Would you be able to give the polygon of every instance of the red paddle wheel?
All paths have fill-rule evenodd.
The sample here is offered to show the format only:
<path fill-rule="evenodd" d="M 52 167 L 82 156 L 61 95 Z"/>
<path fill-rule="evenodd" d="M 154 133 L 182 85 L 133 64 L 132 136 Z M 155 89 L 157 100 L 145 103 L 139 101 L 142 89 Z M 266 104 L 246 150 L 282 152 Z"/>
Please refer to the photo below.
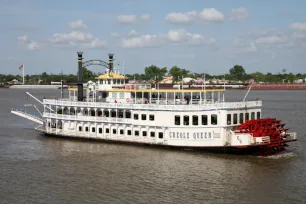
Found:
<path fill-rule="evenodd" d="M 270 142 L 267 141 L 264 145 L 260 145 L 260 149 L 259 153 L 261 156 L 265 156 L 280 152 L 280 151 L 284 150 L 284 146 L 283 145 L 284 139 L 288 136 L 286 132 L 288 129 L 283 127 L 286 124 L 281 124 L 281 121 L 274 118 L 265 118 L 261 119 L 253 120 L 248 120 L 238 126 L 236 132 L 241 133 L 249 133 L 253 135 L 253 137 L 260 137 L 269 136 L 270 138 Z"/>

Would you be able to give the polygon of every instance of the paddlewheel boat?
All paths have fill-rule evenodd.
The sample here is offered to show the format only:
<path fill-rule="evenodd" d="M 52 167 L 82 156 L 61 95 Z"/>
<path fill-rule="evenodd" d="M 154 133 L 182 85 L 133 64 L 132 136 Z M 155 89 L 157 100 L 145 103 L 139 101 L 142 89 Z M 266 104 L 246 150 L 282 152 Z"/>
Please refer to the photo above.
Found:
<path fill-rule="evenodd" d="M 274 118 L 261 118 L 262 100 L 250 101 L 225 102 L 224 89 L 207 89 L 204 84 L 201 88 L 186 88 L 160 89 L 149 84 L 126 84 L 127 77 L 113 70 L 113 54 L 109 54 L 108 72 L 96 78 L 96 82 L 88 81 L 87 88 L 83 88 L 82 75 L 83 63 L 82 53 L 78 53 L 78 87 L 68 87 L 69 94 L 67 98 L 53 99 L 45 99 L 41 101 L 28 93 L 32 97 L 43 105 L 44 110 L 40 117 L 36 117 L 22 111 L 12 110 L 12 113 L 31 120 L 40 124 L 36 130 L 46 135 L 59 137 L 91 139 L 132 144 L 140 144 L 173 148 L 211 151 L 225 153 L 241 153 L 265 156 L 275 154 L 284 150 L 287 143 L 297 141 L 296 132 L 290 132 L 281 121 Z"/>

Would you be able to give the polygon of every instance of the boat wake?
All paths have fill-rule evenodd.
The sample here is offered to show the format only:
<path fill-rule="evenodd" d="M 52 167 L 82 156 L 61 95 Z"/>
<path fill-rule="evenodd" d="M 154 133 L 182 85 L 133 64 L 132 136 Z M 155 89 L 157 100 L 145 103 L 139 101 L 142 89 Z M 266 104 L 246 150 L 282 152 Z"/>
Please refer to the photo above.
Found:
<path fill-rule="evenodd" d="M 263 157 L 259 156 L 259 157 L 269 159 L 278 159 L 289 158 L 296 157 L 297 155 L 297 153 L 295 152 L 286 151 L 286 152 L 279 153 L 274 155 L 271 155 Z"/>

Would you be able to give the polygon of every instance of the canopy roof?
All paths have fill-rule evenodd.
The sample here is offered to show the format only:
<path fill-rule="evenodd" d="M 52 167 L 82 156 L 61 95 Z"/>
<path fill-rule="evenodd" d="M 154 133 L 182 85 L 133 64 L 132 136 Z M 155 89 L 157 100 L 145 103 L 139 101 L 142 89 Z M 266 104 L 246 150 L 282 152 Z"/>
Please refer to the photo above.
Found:
<path fill-rule="evenodd" d="M 116 74 L 113 72 L 108 72 L 110 73 L 106 73 L 101 75 L 95 78 L 98 79 L 127 79 L 127 77 L 123 75 L 117 74 Z"/>

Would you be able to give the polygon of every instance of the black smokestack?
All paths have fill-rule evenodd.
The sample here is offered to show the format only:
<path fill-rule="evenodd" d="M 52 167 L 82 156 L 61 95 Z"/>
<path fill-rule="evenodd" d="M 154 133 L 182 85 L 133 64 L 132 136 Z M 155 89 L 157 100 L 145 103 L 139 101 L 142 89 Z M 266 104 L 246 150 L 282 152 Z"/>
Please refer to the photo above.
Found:
<path fill-rule="evenodd" d="M 109 72 L 113 72 L 113 55 L 115 55 L 110 53 L 108 54 L 109 56 Z"/>
<path fill-rule="evenodd" d="M 78 56 L 78 80 L 77 84 L 78 88 L 78 101 L 83 101 L 83 79 L 82 79 L 83 77 L 82 58 L 83 60 L 82 56 L 83 52 L 77 52 Z"/>

